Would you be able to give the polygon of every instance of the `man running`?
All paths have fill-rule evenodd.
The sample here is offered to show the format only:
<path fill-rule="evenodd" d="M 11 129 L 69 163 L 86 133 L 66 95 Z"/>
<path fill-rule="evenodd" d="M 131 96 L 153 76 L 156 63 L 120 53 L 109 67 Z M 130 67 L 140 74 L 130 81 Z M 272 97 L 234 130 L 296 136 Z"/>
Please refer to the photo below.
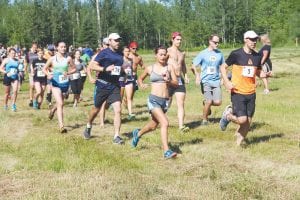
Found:
<path fill-rule="evenodd" d="M 178 112 L 177 110 L 178 115 L 179 131 L 182 133 L 189 131 L 189 127 L 185 126 L 184 123 L 185 110 L 184 109 L 184 103 L 186 95 L 186 92 L 185 83 L 189 83 L 189 79 L 188 79 L 185 61 L 185 52 L 181 51 L 180 48 L 182 40 L 182 36 L 181 33 L 177 32 L 173 32 L 172 35 L 172 46 L 167 49 L 168 53 L 168 63 L 172 66 L 174 67 L 175 73 L 177 77 L 179 87 L 170 87 L 169 90 L 169 94 L 170 98 L 169 107 L 171 106 L 172 100 L 172 96 L 175 94 L 177 104 Z"/>
<path fill-rule="evenodd" d="M 134 85 L 134 91 L 138 89 L 137 80 L 137 69 L 139 65 L 143 70 L 145 68 L 142 57 L 137 53 L 138 47 L 138 43 L 134 41 L 132 41 L 129 45 L 130 53 L 129 58 L 132 59 L 133 63 L 132 67 L 133 69 Z"/>
<path fill-rule="evenodd" d="M 227 59 L 220 69 L 224 84 L 227 90 L 231 91 L 231 98 L 232 106 L 227 106 L 221 118 L 220 123 L 220 127 L 222 131 L 225 131 L 228 124 L 231 121 L 239 125 L 236 131 L 237 140 L 236 141 L 238 146 L 243 145 L 249 130 L 251 121 L 255 111 L 256 90 L 255 75 L 259 76 L 261 69 L 261 56 L 255 50 L 257 40 L 258 36 L 255 32 L 251 30 L 244 33 L 244 45 L 242 48 L 232 51 Z M 232 66 L 232 76 L 231 81 L 228 79 L 226 69 L 230 66 Z"/>
<path fill-rule="evenodd" d="M 192 70 L 196 77 L 196 84 L 201 86 L 201 90 L 204 95 L 205 100 L 203 102 L 204 105 L 203 110 L 203 120 L 200 125 L 208 125 L 208 117 L 211 113 L 211 106 L 220 106 L 221 104 L 222 98 L 220 82 L 220 65 L 224 63 L 224 57 L 222 53 L 218 49 L 219 41 L 219 37 L 213 33 L 209 38 L 209 46 L 205 50 L 201 51 L 193 61 Z M 196 67 L 200 65 L 201 67 L 201 79 L 200 77 L 200 73 L 197 72 Z"/>
<path fill-rule="evenodd" d="M 90 111 L 87 125 L 83 133 L 84 138 L 88 140 L 91 136 L 92 123 L 100 110 L 102 104 L 106 101 L 107 103 L 112 105 L 114 112 L 114 132 L 113 144 L 124 144 L 123 139 L 119 136 L 121 124 L 121 100 L 120 91 L 119 78 L 122 72 L 123 56 L 116 51 L 119 49 L 121 37 L 116 33 L 111 33 L 108 38 L 109 38 L 109 47 L 101 51 L 95 58 L 88 67 L 92 70 L 100 72 L 97 77 L 94 98 L 94 105 Z"/>

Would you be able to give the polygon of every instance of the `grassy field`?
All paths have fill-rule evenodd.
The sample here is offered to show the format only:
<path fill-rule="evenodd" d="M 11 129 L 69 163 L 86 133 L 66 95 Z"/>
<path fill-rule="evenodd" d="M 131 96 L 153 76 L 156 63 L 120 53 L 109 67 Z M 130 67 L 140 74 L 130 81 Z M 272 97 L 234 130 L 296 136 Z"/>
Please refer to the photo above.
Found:
<path fill-rule="evenodd" d="M 97 117 L 92 132 L 93 138 L 86 142 L 81 135 L 87 120 L 87 115 L 92 103 L 93 85 L 87 84 L 84 93 L 84 100 L 77 109 L 72 108 L 71 100 L 66 101 L 65 112 L 65 122 L 68 133 L 64 135 L 58 134 L 57 116 L 50 122 L 47 117 L 48 111 L 45 104 L 39 112 L 28 107 L 27 93 L 28 83 L 23 86 L 17 102 L 18 112 L 0 110 L 0 199 L 175 199 L 300 199 L 300 130 L 299 126 L 300 112 L 300 48 L 273 48 L 272 54 L 275 76 L 270 83 L 271 93 L 264 96 L 262 86 L 257 88 L 256 111 L 249 136 L 250 145 L 246 148 L 240 148 L 235 145 L 234 133 L 236 126 L 231 123 L 225 132 L 220 132 L 218 123 L 223 109 L 229 102 L 229 94 L 223 91 L 223 106 L 213 108 L 209 126 L 200 126 L 202 110 L 202 97 L 191 73 L 191 82 L 187 87 L 186 114 L 186 122 L 191 128 L 190 132 L 183 135 L 178 133 L 177 126 L 176 107 L 174 103 L 168 113 L 171 126 L 169 130 L 171 148 L 180 153 L 176 160 L 166 160 L 162 158 L 159 130 L 144 136 L 136 149 L 132 149 L 130 145 L 131 138 L 129 133 L 135 128 L 143 126 L 149 118 L 146 106 L 146 99 L 150 90 L 138 91 L 136 95 L 134 111 L 137 115 L 137 120 L 128 122 L 126 119 L 127 111 L 123 111 L 123 123 L 121 129 L 122 136 L 126 141 L 125 145 L 117 146 L 112 144 L 113 129 L 112 124 L 112 111 L 108 111 L 106 126 L 101 129 Z M 146 64 L 153 63 L 154 55 L 143 55 Z M 187 61 L 188 65 L 198 52 L 187 52 Z M 1 83 L 0 103 L 3 103 L 3 88 Z M 225 58 L 231 50 L 224 50 Z"/>

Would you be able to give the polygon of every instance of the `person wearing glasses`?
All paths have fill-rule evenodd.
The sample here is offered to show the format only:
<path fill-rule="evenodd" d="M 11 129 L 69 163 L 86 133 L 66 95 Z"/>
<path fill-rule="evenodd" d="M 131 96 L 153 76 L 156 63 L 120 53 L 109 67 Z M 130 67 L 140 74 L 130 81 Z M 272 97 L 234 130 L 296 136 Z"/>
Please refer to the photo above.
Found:
<path fill-rule="evenodd" d="M 208 117 L 211 113 L 211 106 L 220 106 L 222 102 L 222 97 L 220 79 L 221 81 L 220 72 L 220 67 L 224 62 L 224 57 L 222 53 L 218 48 L 219 42 L 220 40 L 218 35 L 214 34 L 209 36 L 208 44 L 209 42 L 208 48 L 202 51 L 194 58 L 192 67 L 192 71 L 196 77 L 196 85 L 201 85 L 201 91 L 204 96 L 203 106 L 203 119 L 200 125 L 208 125 Z M 197 65 L 201 67 L 201 74 L 196 70 Z"/>
<path fill-rule="evenodd" d="M 224 81 L 224 85 L 227 90 L 231 92 L 231 98 L 232 106 L 226 106 L 225 110 L 222 115 L 220 122 L 220 127 L 222 131 L 225 131 L 228 124 L 229 124 L 230 120 L 238 125 L 236 132 L 237 139 L 236 142 L 238 146 L 245 145 L 246 143 L 245 139 L 248 133 L 250 127 L 251 121 L 255 111 L 256 91 L 256 76 L 260 76 L 261 66 L 261 55 L 255 51 L 257 40 L 259 36 L 255 32 L 251 30 L 244 33 L 244 46 L 238 49 L 231 52 L 229 56 L 221 67 L 221 74 Z M 232 75 L 231 82 L 228 78 L 226 69 L 230 66 L 232 66 Z"/>
<path fill-rule="evenodd" d="M 178 115 L 179 131 L 182 133 L 188 132 L 190 128 L 185 125 L 184 124 L 184 120 L 185 114 L 184 105 L 186 94 L 186 92 L 185 83 L 189 83 L 189 80 L 187 76 L 187 71 L 185 61 L 185 52 L 181 51 L 180 48 L 182 41 L 182 36 L 180 32 L 173 32 L 172 35 L 171 45 L 172 46 L 167 49 L 168 55 L 168 63 L 172 65 L 174 68 L 178 81 L 178 87 L 169 87 L 169 97 L 170 95 L 169 107 L 171 106 L 172 100 L 172 96 L 175 94 L 178 111 L 177 110 Z"/>
<path fill-rule="evenodd" d="M 130 53 L 129 58 L 132 59 L 133 63 L 132 67 L 133 69 L 134 85 L 134 91 L 138 89 L 137 80 L 137 69 L 139 65 L 143 70 L 145 68 L 142 57 L 137 53 L 138 47 L 138 43 L 134 41 L 132 41 L 128 46 L 130 50 Z"/>
<path fill-rule="evenodd" d="M 88 70 L 92 70 L 100 72 L 97 77 L 97 79 L 95 82 L 94 105 L 90 111 L 88 121 L 85 129 L 83 133 L 84 139 L 89 139 L 91 136 L 92 123 L 99 112 L 102 105 L 105 101 L 110 105 L 112 105 L 114 112 L 114 133 L 113 144 L 123 144 L 124 142 L 120 136 L 121 118 L 121 100 L 119 78 L 124 73 L 122 69 L 123 61 L 123 57 L 118 51 L 120 44 L 121 37 L 116 33 L 111 33 L 108 38 L 109 38 L 109 48 L 104 49 L 99 53 L 97 55 L 88 67 Z"/>

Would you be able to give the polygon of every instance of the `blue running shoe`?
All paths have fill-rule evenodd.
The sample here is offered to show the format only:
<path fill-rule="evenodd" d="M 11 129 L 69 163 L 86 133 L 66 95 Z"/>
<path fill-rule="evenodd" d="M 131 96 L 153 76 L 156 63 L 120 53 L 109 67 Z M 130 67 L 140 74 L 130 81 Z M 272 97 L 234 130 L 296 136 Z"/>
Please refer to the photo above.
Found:
<path fill-rule="evenodd" d="M 11 108 L 13 112 L 16 112 L 17 109 L 16 104 L 12 104 L 12 107 Z"/>
<path fill-rule="evenodd" d="M 37 110 L 39 106 L 38 107 L 38 103 L 35 99 L 33 102 L 33 106 L 32 107 Z"/>
<path fill-rule="evenodd" d="M 172 151 L 173 150 L 168 149 L 170 150 L 165 151 L 164 154 L 164 158 L 166 159 L 175 158 L 177 155 L 177 153 Z"/>
<path fill-rule="evenodd" d="M 231 105 L 230 105 L 226 106 L 226 107 L 223 113 L 219 123 L 220 125 L 221 130 L 224 131 L 225 131 L 227 127 L 230 122 L 231 121 L 227 119 L 227 115 L 231 113 L 232 113 L 232 109 Z"/>
<path fill-rule="evenodd" d="M 138 133 L 140 129 L 135 129 L 134 131 L 133 129 L 132 136 L 132 147 L 136 147 L 139 141 Z"/>

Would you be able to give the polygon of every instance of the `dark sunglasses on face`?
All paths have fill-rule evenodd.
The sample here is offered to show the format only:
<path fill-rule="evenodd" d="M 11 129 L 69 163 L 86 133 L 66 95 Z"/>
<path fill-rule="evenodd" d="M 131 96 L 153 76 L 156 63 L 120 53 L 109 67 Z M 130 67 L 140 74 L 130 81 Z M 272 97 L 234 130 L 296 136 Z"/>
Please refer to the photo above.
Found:
<path fill-rule="evenodd" d="M 136 50 L 138 48 L 132 48 L 130 49 Z"/>
<path fill-rule="evenodd" d="M 215 41 L 214 41 L 210 41 L 217 45 L 220 43 Z"/>
<path fill-rule="evenodd" d="M 115 42 L 120 42 L 122 40 L 118 39 L 114 39 Z"/>
<path fill-rule="evenodd" d="M 246 38 L 253 42 L 257 42 L 257 38 Z"/>

